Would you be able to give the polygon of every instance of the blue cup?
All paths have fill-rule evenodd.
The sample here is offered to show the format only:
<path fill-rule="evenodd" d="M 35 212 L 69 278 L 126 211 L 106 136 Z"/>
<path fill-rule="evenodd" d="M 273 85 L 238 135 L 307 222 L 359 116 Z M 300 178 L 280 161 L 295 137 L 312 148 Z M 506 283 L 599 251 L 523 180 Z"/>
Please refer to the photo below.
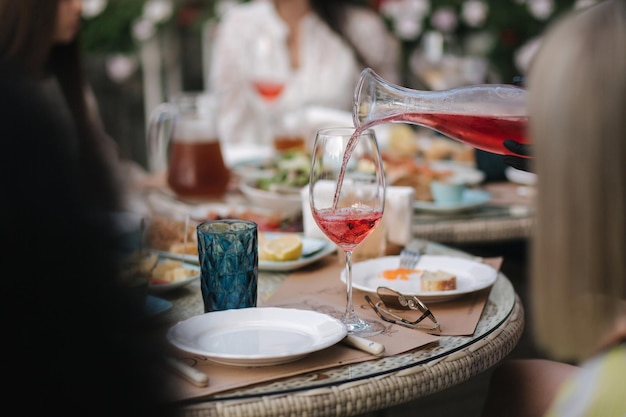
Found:
<path fill-rule="evenodd" d="M 432 195 L 436 204 L 443 205 L 452 205 L 462 203 L 463 197 L 466 187 L 463 183 L 456 183 L 433 180 L 430 185 Z"/>
<path fill-rule="evenodd" d="M 197 226 L 198 248 L 201 271 L 201 288 L 205 312 L 219 311 L 223 310 L 255 307 L 257 302 L 258 266 L 258 232 L 256 223 L 248 221 L 231 219 L 202 222 Z"/>

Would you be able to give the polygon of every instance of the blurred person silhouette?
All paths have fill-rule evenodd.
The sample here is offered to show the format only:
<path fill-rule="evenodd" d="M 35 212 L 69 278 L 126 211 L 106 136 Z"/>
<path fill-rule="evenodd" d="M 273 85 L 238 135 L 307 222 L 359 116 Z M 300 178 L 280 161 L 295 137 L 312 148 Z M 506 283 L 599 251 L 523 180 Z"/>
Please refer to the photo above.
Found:
<path fill-rule="evenodd" d="M 269 72 L 285 74 L 282 88 L 270 105 L 274 115 L 300 111 L 303 118 L 310 108 L 338 110 L 348 115 L 347 123 L 351 123 L 352 100 L 356 82 L 362 69 L 369 66 L 389 81 L 398 82 L 400 77 L 399 54 L 399 43 L 389 32 L 384 21 L 376 11 L 347 0 L 256 0 L 231 7 L 218 23 L 214 41 L 213 52 L 209 73 L 209 90 L 222 92 L 220 116 L 220 135 L 224 143 L 272 144 L 272 132 L 265 123 L 268 111 L 267 107 L 254 89 L 250 73 L 266 63 L 255 63 L 252 58 L 256 53 L 253 46 L 259 40 L 263 48 L 275 50 L 277 55 L 271 59 Z"/>
<path fill-rule="evenodd" d="M 118 276 L 120 249 L 117 228 L 112 216 L 102 216 L 102 194 L 82 192 L 85 181 L 96 185 L 109 179 L 93 177 L 107 174 L 101 171 L 85 172 L 82 160 L 66 148 L 67 137 L 75 134 L 73 126 L 58 117 L 55 107 L 43 93 L 37 80 L 22 77 L 21 70 L 0 62 L 0 120 L 2 144 L 0 155 L 0 217 L 3 221 L 2 239 L 6 244 L 0 256 L 3 302 L 1 308 L 6 335 L 2 350 L 3 358 L 0 370 L 5 380 L 3 395 L 5 406 L 12 404 L 18 415 L 56 415 L 88 417 L 174 416 L 173 408 L 166 404 L 168 375 L 161 366 L 162 352 L 143 314 L 143 299 L 122 290 Z"/>
<path fill-rule="evenodd" d="M 93 94 L 86 82 L 78 37 L 82 8 L 82 0 L 0 0 L 0 60 L 36 82 L 38 87 L 52 104 L 50 108 L 58 119 L 70 126 L 68 135 L 56 138 L 66 151 L 78 157 L 82 167 L 80 178 L 84 183 L 82 192 L 94 194 L 90 200 L 105 210 L 117 210 L 123 206 L 123 194 L 117 192 L 122 186 L 120 158 L 116 143 L 105 133 Z M 86 181 L 98 181 L 93 184 Z"/>
<path fill-rule="evenodd" d="M 529 132 L 533 142 L 532 168 L 537 175 L 537 218 L 531 245 L 531 270 L 529 300 L 533 335 L 537 346 L 546 356 L 540 359 L 515 359 L 504 363 L 494 371 L 483 415 L 488 416 L 625 416 L 626 412 L 624 385 L 626 378 L 626 215 L 626 32 L 626 3 L 622 0 L 606 0 L 596 5 L 570 13 L 550 28 L 528 74 L 529 102 Z"/>

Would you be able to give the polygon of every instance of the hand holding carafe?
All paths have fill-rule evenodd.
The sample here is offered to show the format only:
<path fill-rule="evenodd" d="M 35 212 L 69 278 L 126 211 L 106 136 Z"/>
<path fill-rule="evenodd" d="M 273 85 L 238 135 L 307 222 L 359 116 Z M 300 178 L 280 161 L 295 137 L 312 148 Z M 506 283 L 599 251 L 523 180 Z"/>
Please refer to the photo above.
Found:
<path fill-rule="evenodd" d="M 527 91 L 514 85 L 496 84 L 473 85 L 440 91 L 426 91 L 414 90 L 392 84 L 383 79 L 368 68 L 363 71 L 357 83 L 354 96 L 353 119 L 355 127 L 362 130 L 384 123 L 408 123 L 429 128 L 478 149 L 497 154 L 508 155 L 514 154 L 502 143 L 506 138 L 525 145 L 530 143 L 526 129 L 528 119 L 526 105 Z"/>

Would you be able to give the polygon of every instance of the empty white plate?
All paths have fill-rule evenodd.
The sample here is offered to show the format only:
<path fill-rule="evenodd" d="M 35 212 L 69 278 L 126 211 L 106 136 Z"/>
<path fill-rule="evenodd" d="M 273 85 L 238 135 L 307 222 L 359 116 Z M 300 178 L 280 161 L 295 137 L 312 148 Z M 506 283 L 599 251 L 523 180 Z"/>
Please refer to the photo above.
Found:
<path fill-rule="evenodd" d="M 325 314 L 306 310 L 271 307 L 263 308 L 252 308 L 236 309 L 207 313 L 180 322 L 169 329 L 167 335 L 169 342 L 184 351 L 205 356 L 212 361 L 228 365 L 245 366 L 261 366 L 276 365 L 295 361 L 311 353 L 336 344 L 347 335 L 346 327 L 338 320 Z"/>

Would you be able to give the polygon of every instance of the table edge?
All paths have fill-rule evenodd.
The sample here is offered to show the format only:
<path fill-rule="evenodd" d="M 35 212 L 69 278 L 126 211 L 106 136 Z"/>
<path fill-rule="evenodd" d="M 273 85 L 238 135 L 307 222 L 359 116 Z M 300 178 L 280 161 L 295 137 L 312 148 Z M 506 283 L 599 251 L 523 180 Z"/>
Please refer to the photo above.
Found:
<path fill-rule="evenodd" d="M 283 415 L 323 415 L 354 416 L 399 405 L 433 393 L 441 391 L 463 382 L 495 365 L 507 356 L 514 348 L 521 337 L 524 327 L 524 310 L 519 298 L 516 294 L 514 306 L 508 316 L 499 326 L 482 338 L 448 356 L 442 357 L 429 362 L 371 378 L 343 383 L 299 392 L 263 395 L 253 398 L 212 401 L 187 405 L 181 408 L 181 414 L 197 417 L 231 416 L 244 417 L 257 417 Z M 432 383 L 433 379 L 438 379 L 438 383 Z"/>

